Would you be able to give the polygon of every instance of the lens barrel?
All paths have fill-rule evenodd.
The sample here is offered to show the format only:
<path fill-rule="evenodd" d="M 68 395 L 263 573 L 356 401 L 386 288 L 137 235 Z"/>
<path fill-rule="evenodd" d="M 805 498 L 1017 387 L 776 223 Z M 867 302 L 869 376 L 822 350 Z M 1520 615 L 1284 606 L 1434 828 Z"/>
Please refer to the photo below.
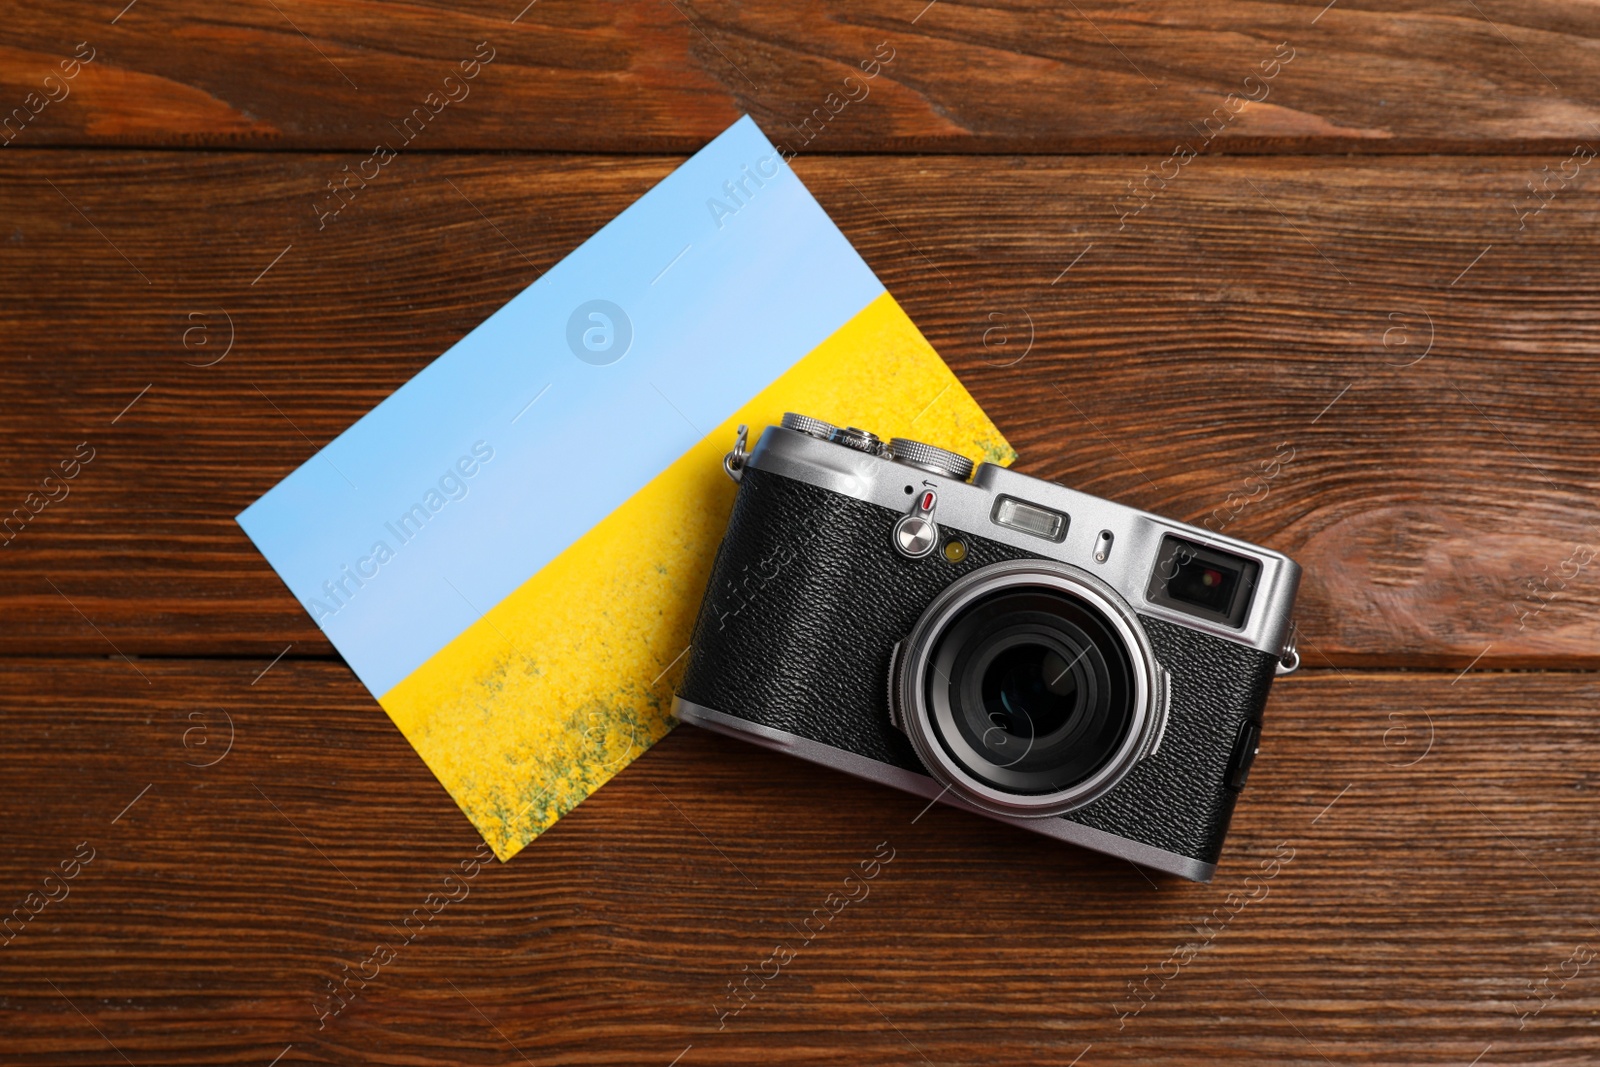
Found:
<path fill-rule="evenodd" d="M 992 565 L 969 574 L 943 591 L 929 606 L 894 661 L 891 691 L 899 718 L 926 768 L 953 791 L 977 807 L 1011 816 L 1056 816 L 1102 796 L 1158 744 L 1165 711 L 1163 677 L 1136 614 L 1100 580 L 1064 564 L 1040 560 L 1017 560 Z"/>

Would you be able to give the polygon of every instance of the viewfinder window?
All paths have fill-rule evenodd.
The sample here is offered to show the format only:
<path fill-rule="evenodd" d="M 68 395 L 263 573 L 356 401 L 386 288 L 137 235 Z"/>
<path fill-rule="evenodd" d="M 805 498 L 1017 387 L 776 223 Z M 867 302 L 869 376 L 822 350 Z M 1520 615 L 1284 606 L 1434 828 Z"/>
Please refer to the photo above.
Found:
<path fill-rule="evenodd" d="M 1147 592 L 1150 601 L 1235 628 L 1242 626 L 1247 615 L 1260 571 L 1257 561 L 1171 535 L 1165 535 Z"/>

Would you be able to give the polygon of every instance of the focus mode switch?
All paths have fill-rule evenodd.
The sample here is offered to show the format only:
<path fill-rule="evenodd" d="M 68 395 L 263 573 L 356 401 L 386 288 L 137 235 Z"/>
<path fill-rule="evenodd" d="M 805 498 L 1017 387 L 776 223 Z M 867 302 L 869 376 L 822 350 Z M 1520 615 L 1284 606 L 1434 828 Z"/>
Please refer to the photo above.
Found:
<path fill-rule="evenodd" d="M 1226 782 L 1229 789 L 1236 792 L 1242 790 L 1246 783 L 1251 767 L 1259 749 L 1261 730 L 1259 722 L 1247 721 L 1241 726 L 1236 738 L 1229 764 Z"/>

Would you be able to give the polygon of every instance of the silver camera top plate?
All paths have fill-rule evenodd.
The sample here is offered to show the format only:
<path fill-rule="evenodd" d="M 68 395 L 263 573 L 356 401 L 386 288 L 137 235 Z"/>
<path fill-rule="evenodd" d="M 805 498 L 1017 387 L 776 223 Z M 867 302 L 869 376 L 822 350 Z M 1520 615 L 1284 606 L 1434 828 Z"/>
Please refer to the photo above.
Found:
<path fill-rule="evenodd" d="M 1108 585 L 1138 613 L 1153 617 L 1281 657 L 1289 642 L 1294 601 L 1300 578 L 1300 567 L 1283 554 L 984 462 L 968 483 L 879 455 L 863 452 L 782 427 L 767 427 L 744 464 L 905 514 L 911 499 L 905 488 L 936 490 L 938 526 L 984 538 L 1076 567 Z M 1261 566 L 1248 612 L 1237 629 L 1154 601 L 1147 594 L 1164 537 L 1167 533 L 1253 560 Z M 992 521 L 996 500 L 1003 495 L 1068 516 L 1064 539 L 1050 540 Z"/>

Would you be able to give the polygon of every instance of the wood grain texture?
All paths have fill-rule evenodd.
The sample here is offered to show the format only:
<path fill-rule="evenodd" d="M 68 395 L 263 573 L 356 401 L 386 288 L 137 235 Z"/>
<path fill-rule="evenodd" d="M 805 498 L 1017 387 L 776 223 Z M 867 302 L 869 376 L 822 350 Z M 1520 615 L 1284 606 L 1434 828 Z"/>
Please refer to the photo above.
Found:
<path fill-rule="evenodd" d="M 1308 663 L 1353 666 L 1578 666 L 1599 665 L 1596 491 L 1600 486 L 1600 269 L 1593 255 L 1600 205 L 1580 187 L 1519 221 L 1516 194 L 1531 170 L 1526 159 L 1197 159 L 1139 212 L 1122 217 L 1138 159 L 866 157 L 798 160 L 798 172 L 1021 453 L 1023 471 L 1284 550 L 1306 568 L 1299 616 Z M 60 500 L 0 547 L 0 649 L 10 653 L 276 656 L 331 653 L 324 639 L 234 523 L 233 516 L 665 175 L 677 160 L 404 156 L 321 230 L 309 206 L 344 155 L 13 152 L 0 201 L 8 232 L 0 262 L 6 359 L 0 370 L 9 415 L 0 429 L 0 514 L 9 514 L 85 441 L 95 456 Z"/>
<path fill-rule="evenodd" d="M 1600 216 L 1589 158 L 1600 143 L 1600 14 L 1579 0 L 1195 5 L 683 0 L 473 0 L 460 4 L 70 0 L 6 8 L 0 33 L 0 1058 L 15 1064 L 1079 1064 L 1589 1064 L 1600 1060 L 1600 919 L 1593 906 L 1600 668 Z M 1213 885 L 1197 887 L 682 726 L 509 864 L 470 867 L 478 836 L 236 526 L 232 517 L 744 113 L 798 154 L 795 169 L 1022 454 L 1021 470 L 1288 551 L 1307 569 L 1299 610 L 1306 669 L 1274 687 L 1263 749 Z M 848 875 L 886 850 L 868 893 L 806 938 Z M 343 206 L 331 190 L 381 143 L 401 150 Z M 43 507 L 44 478 L 67 467 L 69 493 Z M 794 956 L 760 982 L 780 944 Z"/>
<path fill-rule="evenodd" d="M 62 660 L 0 666 L 9 762 L 0 818 L 13 831 L 0 858 L 7 911 L 86 840 L 95 858 L 0 951 L 0 1024 L 13 1064 L 134 1062 L 267 1064 L 353 1063 L 632 1064 L 711 1063 L 1065 1064 L 1093 1045 L 1083 1064 L 1232 1063 L 1467 1063 L 1492 1044 L 1492 1063 L 1588 1064 L 1600 1053 L 1600 961 L 1568 964 L 1542 1011 L 1529 985 L 1558 972 L 1578 946 L 1596 946 L 1592 885 L 1600 760 L 1596 677 L 1529 674 L 1364 674 L 1357 684 L 1333 671 L 1306 671 L 1275 688 L 1264 747 L 1212 886 L 1144 876 L 1128 865 L 940 807 L 918 818 L 924 802 L 683 726 L 508 865 L 489 864 L 407 944 L 396 929 L 477 846 L 474 832 L 343 667 L 284 660 L 257 681 L 244 663 L 150 663 Z M 795 930 L 883 841 L 894 857 L 808 945 Z M 320 1021 L 312 999 L 384 943 L 396 954 L 338 1016 Z M 780 942 L 796 956 L 746 1008 L 717 1025 L 728 982 L 756 972 Z M 1142 1008 L 1128 987 L 1152 976 Z"/>
<path fill-rule="evenodd" d="M 1234 93 L 1259 100 L 1224 121 L 1216 145 L 1231 151 L 1561 151 L 1592 137 L 1600 109 L 1600 12 L 1579 0 L 1439 4 L 1418 0 L 1383 8 L 1355 0 L 1236 4 L 1014 3 L 981 6 L 952 0 L 880 0 L 747 4 L 724 0 L 649 0 L 596 4 L 556 0 L 477 0 L 457 6 L 253 0 L 219 9 L 201 1 L 68 2 L 9 10 L 0 37 L 0 105 L 19 108 L 80 41 L 98 51 L 59 103 L 28 107 L 11 136 L 13 145 L 249 146 L 371 150 L 483 41 L 497 56 L 465 100 L 442 113 L 421 142 L 430 150 L 480 148 L 596 152 L 689 152 L 747 111 L 776 139 L 806 138 L 806 152 L 1162 152 L 1191 137 Z M 1264 86 L 1248 81 L 1285 41 L 1295 58 Z M 882 44 L 894 58 L 869 84 L 847 82 Z M 810 119 L 822 130 L 815 138 L 791 132 Z"/>

